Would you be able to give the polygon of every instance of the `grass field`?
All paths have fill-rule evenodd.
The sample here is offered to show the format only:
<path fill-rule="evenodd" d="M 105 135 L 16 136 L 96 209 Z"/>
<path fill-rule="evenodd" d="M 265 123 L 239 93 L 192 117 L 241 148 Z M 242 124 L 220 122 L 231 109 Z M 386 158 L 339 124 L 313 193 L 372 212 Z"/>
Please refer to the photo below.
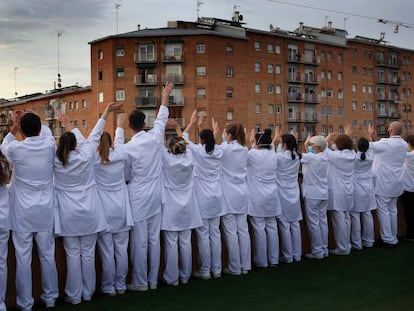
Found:
<path fill-rule="evenodd" d="M 353 251 L 350 256 L 334 256 L 321 260 L 303 259 L 301 263 L 281 264 L 277 268 L 261 269 L 253 269 L 247 276 L 231 276 L 223 275 L 221 279 L 202 280 L 192 279 L 189 284 L 176 287 L 161 285 L 157 290 L 146 292 L 128 292 L 122 296 L 109 297 L 97 295 L 91 302 L 73 306 L 58 300 L 56 311 L 73 310 L 149 310 L 153 311 L 162 310 L 174 311 L 193 310 L 335 310 L 414 310 L 414 242 L 401 241 L 398 247 L 393 249 L 376 248 Z M 37 305 L 36 310 L 43 309 Z"/>

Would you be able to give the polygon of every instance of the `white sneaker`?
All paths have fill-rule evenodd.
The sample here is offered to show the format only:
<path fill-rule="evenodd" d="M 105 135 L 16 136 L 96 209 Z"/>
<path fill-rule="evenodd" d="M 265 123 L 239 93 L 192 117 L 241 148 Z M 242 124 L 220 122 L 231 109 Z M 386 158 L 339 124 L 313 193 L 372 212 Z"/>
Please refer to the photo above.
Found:
<path fill-rule="evenodd" d="M 211 278 L 211 277 L 210 273 L 207 272 L 205 273 L 197 271 L 194 271 L 193 274 L 194 277 L 197 278 L 204 279 L 202 280 L 207 280 Z"/>
<path fill-rule="evenodd" d="M 219 272 L 215 273 L 212 273 L 214 279 L 215 278 L 221 278 L 221 273 Z"/>
<path fill-rule="evenodd" d="M 140 292 L 148 291 L 148 286 L 140 286 L 131 284 L 127 284 L 127 289 L 131 291 L 142 291 Z"/>
<path fill-rule="evenodd" d="M 306 255 L 305 253 L 305 257 L 309 259 L 322 259 L 324 258 L 324 254 L 316 255 L 311 253 L 307 253 Z"/>
<path fill-rule="evenodd" d="M 150 284 L 149 288 L 152 290 L 158 289 L 157 288 L 157 284 Z"/>
<path fill-rule="evenodd" d="M 237 272 L 230 271 L 228 268 L 224 268 L 223 271 L 224 274 L 239 276 L 241 275 L 241 271 Z"/>
<path fill-rule="evenodd" d="M 336 255 L 345 256 L 350 254 L 350 252 L 343 251 L 336 248 L 334 249 L 329 251 L 329 253 Z"/>
<path fill-rule="evenodd" d="M 190 279 L 183 278 L 185 279 L 181 279 L 181 284 L 185 285 L 188 284 L 189 280 Z"/>
<path fill-rule="evenodd" d="M 249 270 L 241 270 L 241 274 L 243 275 L 247 275 L 249 272 Z"/>

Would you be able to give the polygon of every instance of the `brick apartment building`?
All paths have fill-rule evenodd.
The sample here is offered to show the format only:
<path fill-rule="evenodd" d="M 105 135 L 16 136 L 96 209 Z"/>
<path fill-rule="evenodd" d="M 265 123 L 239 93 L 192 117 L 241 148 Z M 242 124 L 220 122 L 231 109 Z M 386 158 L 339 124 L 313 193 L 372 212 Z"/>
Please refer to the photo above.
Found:
<path fill-rule="evenodd" d="M 334 28 L 330 22 L 322 29 L 304 26 L 301 22 L 298 28 L 292 32 L 272 28 L 268 31 L 245 28 L 236 11 L 232 19 L 201 18 L 196 22 L 170 21 L 167 28 L 143 29 L 106 37 L 91 42 L 91 88 L 68 88 L 35 97 L 0 103 L 2 132 L 7 126 L 14 109 L 28 108 L 36 110 L 55 130 L 58 137 L 61 125 L 54 118 L 60 113 L 66 113 L 76 120 L 78 127 L 87 134 L 104 108 L 104 103 L 122 101 L 127 112 L 137 107 L 146 113 L 148 127 L 152 127 L 160 101 L 162 85 L 167 81 L 173 81 L 176 86 L 169 99 L 170 113 L 184 127 L 194 109 L 205 111 L 208 119 L 215 117 L 222 129 L 227 122 L 240 122 L 247 128 L 263 129 L 280 126 L 283 132 L 293 131 L 298 132 L 299 140 L 303 141 L 308 134 L 327 134 L 334 131 L 342 132 L 346 124 L 369 126 L 369 122 L 376 127 L 380 136 L 386 136 L 386 125 L 395 120 L 402 120 L 405 135 L 413 133 L 412 91 L 414 87 L 412 78 L 414 51 L 387 45 L 383 39 L 374 39 L 357 36 L 351 39 L 346 38 L 346 31 Z M 107 129 L 113 133 L 116 121 L 110 118 Z"/>

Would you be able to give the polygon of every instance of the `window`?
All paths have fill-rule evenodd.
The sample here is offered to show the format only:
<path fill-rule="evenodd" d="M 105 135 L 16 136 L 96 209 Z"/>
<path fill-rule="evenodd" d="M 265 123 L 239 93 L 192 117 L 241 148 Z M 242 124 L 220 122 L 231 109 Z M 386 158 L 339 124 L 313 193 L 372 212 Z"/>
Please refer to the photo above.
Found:
<path fill-rule="evenodd" d="M 321 96 L 322 98 L 326 98 L 326 90 L 325 89 L 321 89 Z"/>
<path fill-rule="evenodd" d="M 281 46 L 278 44 L 276 44 L 275 47 L 275 53 L 280 54 L 281 54 Z"/>
<path fill-rule="evenodd" d="M 233 90 L 232 88 L 228 88 L 226 91 L 226 97 L 229 99 L 233 98 Z"/>
<path fill-rule="evenodd" d="M 76 129 L 78 126 L 78 120 L 74 120 L 73 123 L 73 125 Z"/>
<path fill-rule="evenodd" d="M 256 124 L 255 127 L 255 131 L 256 133 L 260 132 L 261 124 Z"/>
<path fill-rule="evenodd" d="M 269 114 L 273 114 L 274 112 L 274 105 L 273 104 L 269 104 L 268 107 L 268 112 Z"/>
<path fill-rule="evenodd" d="M 344 131 L 343 127 L 341 126 L 339 126 L 338 129 L 338 133 L 339 135 L 343 135 Z"/>
<path fill-rule="evenodd" d="M 333 107 L 328 107 L 327 110 L 327 115 L 329 116 L 333 116 Z"/>
<path fill-rule="evenodd" d="M 321 128 L 322 135 L 326 135 L 326 128 L 327 127 L 323 126 Z"/>
<path fill-rule="evenodd" d="M 343 94 L 344 96 L 343 92 L 344 91 L 340 89 L 339 91 L 338 89 L 338 99 L 343 99 Z"/>
<path fill-rule="evenodd" d="M 117 68 L 116 71 L 116 77 L 119 78 L 124 77 L 125 75 L 124 68 Z"/>
<path fill-rule="evenodd" d="M 124 55 L 124 48 L 120 47 L 119 46 L 116 50 L 116 57 L 123 57 Z"/>
<path fill-rule="evenodd" d="M 343 61 L 343 54 L 342 53 L 338 53 L 338 62 L 342 63 Z"/>
<path fill-rule="evenodd" d="M 256 103 L 255 108 L 255 110 L 256 114 L 262 113 L 261 112 L 261 104 L 260 103 Z"/>
<path fill-rule="evenodd" d="M 255 72 L 260 72 L 261 68 L 260 62 L 255 62 L 255 70 L 254 68 Z"/>
<path fill-rule="evenodd" d="M 352 68 L 352 72 L 353 74 L 357 74 L 357 66 L 353 65 Z"/>
<path fill-rule="evenodd" d="M 255 83 L 255 93 L 261 93 L 261 84 L 259 83 Z"/>
<path fill-rule="evenodd" d="M 78 101 L 74 101 L 74 109 L 77 110 L 79 109 Z"/>
<path fill-rule="evenodd" d="M 103 80 L 103 71 L 99 71 L 98 74 L 98 80 L 101 80 L 99 81 Z"/>
<path fill-rule="evenodd" d="M 275 93 L 277 94 L 281 94 L 281 85 L 276 85 Z"/>
<path fill-rule="evenodd" d="M 373 69 L 372 68 L 368 68 L 368 72 L 367 70 L 368 76 L 372 76 L 373 74 Z"/>
<path fill-rule="evenodd" d="M 367 92 L 367 87 L 368 86 L 364 85 L 362 87 L 362 92 L 365 93 Z"/>
<path fill-rule="evenodd" d="M 332 79 L 332 71 L 328 71 L 327 74 L 327 79 L 330 80 Z"/>
<path fill-rule="evenodd" d="M 325 72 L 323 69 L 320 74 L 321 79 L 325 79 Z"/>
<path fill-rule="evenodd" d="M 368 106 L 368 110 L 372 111 L 373 109 L 373 103 L 369 103 Z"/>
<path fill-rule="evenodd" d="M 205 52 L 205 44 L 197 44 L 196 47 L 196 53 L 199 54 L 204 54 Z"/>
<path fill-rule="evenodd" d="M 141 110 L 145 115 L 146 126 L 147 128 L 151 128 L 155 125 L 154 124 L 156 117 L 156 111 L 154 110 Z"/>
<path fill-rule="evenodd" d="M 352 127 L 357 127 L 357 121 L 358 120 L 354 119 L 352 121 Z"/>
<path fill-rule="evenodd" d="M 326 107 L 321 107 L 321 116 L 326 116 Z"/>
<path fill-rule="evenodd" d="M 352 92 L 356 92 L 357 90 L 357 84 L 353 83 L 355 84 L 352 84 Z"/>
<path fill-rule="evenodd" d="M 119 90 L 116 90 L 116 101 L 124 101 L 125 99 L 125 90 L 121 89 L 117 89 Z"/>
<path fill-rule="evenodd" d="M 87 125 L 87 121 L 86 120 L 82 120 L 82 128 L 85 129 L 86 129 Z"/>
<path fill-rule="evenodd" d="M 357 51 L 354 47 L 352 50 L 352 56 L 357 56 Z"/>
<path fill-rule="evenodd" d="M 362 102 L 362 110 L 367 110 L 367 103 L 366 102 Z"/>
<path fill-rule="evenodd" d="M 87 106 L 87 102 L 84 98 L 82 101 L 82 107 L 84 110 Z"/>
<path fill-rule="evenodd" d="M 269 53 L 273 53 L 273 44 L 272 43 L 268 43 L 267 46 L 267 50 Z"/>
<path fill-rule="evenodd" d="M 268 84 L 268 92 L 269 94 L 273 93 L 274 88 L 273 84 Z"/>
<path fill-rule="evenodd" d="M 277 105 L 276 108 L 276 114 L 281 114 L 282 110 L 281 106 L 279 105 Z"/>
<path fill-rule="evenodd" d="M 275 72 L 276 74 L 280 74 L 281 72 L 281 65 L 276 65 L 275 68 Z"/>
<path fill-rule="evenodd" d="M 343 107 L 338 107 L 338 115 L 339 117 L 343 117 Z"/>
<path fill-rule="evenodd" d="M 406 76 L 406 80 L 409 81 L 411 81 L 411 72 L 407 72 Z"/>
<path fill-rule="evenodd" d="M 366 67 L 362 67 L 361 71 L 361 75 L 366 75 L 367 73 L 367 68 Z"/>
<path fill-rule="evenodd" d="M 138 47 L 138 55 L 139 61 L 154 61 L 155 59 L 155 48 L 154 44 L 140 44 Z"/>
<path fill-rule="evenodd" d="M 228 66 L 226 70 L 226 77 L 233 77 L 233 67 L 229 66 Z"/>
<path fill-rule="evenodd" d="M 98 60 L 102 60 L 104 56 L 104 54 L 102 50 L 98 50 Z"/>
<path fill-rule="evenodd" d="M 228 121 L 229 121 L 233 120 L 233 111 L 229 110 L 231 111 L 227 111 L 226 118 Z"/>
<path fill-rule="evenodd" d="M 206 97 L 206 93 L 205 88 L 197 88 L 197 98 L 204 98 Z"/>
<path fill-rule="evenodd" d="M 321 60 L 325 60 L 325 53 L 323 52 L 320 53 L 320 58 Z"/>
<path fill-rule="evenodd" d="M 259 41 L 255 41 L 257 42 L 254 42 L 254 47 L 255 51 L 260 51 L 261 49 L 261 45 Z"/>
<path fill-rule="evenodd" d="M 69 103 L 69 110 L 74 110 L 74 104 L 71 100 Z"/>
<path fill-rule="evenodd" d="M 196 75 L 199 76 L 205 76 L 206 74 L 206 67 L 204 66 L 197 66 L 196 69 Z"/>
<path fill-rule="evenodd" d="M 267 69 L 268 68 L 267 72 L 269 73 L 273 73 L 273 64 L 268 64 L 268 65 Z"/>
<path fill-rule="evenodd" d="M 357 110 L 357 103 L 358 102 L 354 101 L 352 103 L 352 110 Z"/>
<path fill-rule="evenodd" d="M 333 98 L 333 90 L 332 89 L 328 89 L 327 92 L 327 97 L 329 98 Z"/>
<path fill-rule="evenodd" d="M 368 93 L 370 93 L 371 95 L 372 91 L 372 87 L 370 84 L 368 87 Z"/>
<path fill-rule="evenodd" d="M 233 55 L 233 50 L 232 46 L 226 46 L 226 55 L 229 56 Z"/>
<path fill-rule="evenodd" d="M 103 92 L 99 92 L 98 97 L 98 101 L 99 103 L 103 103 L 104 99 L 104 93 Z M 71 103 L 70 104 L 71 106 Z"/>
<path fill-rule="evenodd" d="M 329 52 L 327 54 L 327 59 L 328 61 L 332 61 L 332 54 L 333 53 Z"/>

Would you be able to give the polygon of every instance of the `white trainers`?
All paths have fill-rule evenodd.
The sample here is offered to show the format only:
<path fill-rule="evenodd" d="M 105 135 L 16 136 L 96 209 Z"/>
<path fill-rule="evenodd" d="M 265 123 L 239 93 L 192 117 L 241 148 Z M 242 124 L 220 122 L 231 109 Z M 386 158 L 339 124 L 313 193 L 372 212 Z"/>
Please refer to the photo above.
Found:
<path fill-rule="evenodd" d="M 131 284 L 127 284 L 127 289 L 131 291 L 142 291 L 140 292 L 148 291 L 148 286 L 140 286 Z"/>
<path fill-rule="evenodd" d="M 249 272 L 249 270 L 241 270 L 241 274 L 243 275 L 247 275 Z"/>
<path fill-rule="evenodd" d="M 350 253 L 351 252 L 342 251 L 336 248 L 334 249 L 329 251 L 330 254 L 338 255 L 343 256 L 349 255 Z"/>
<path fill-rule="evenodd" d="M 324 258 L 324 254 L 317 255 L 310 253 L 306 253 L 305 256 L 306 258 L 311 259 L 322 259 Z"/>
<path fill-rule="evenodd" d="M 241 275 L 241 271 L 235 272 L 231 271 L 227 268 L 224 268 L 223 271 L 224 274 L 239 276 Z"/>
<path fill-rule="evenodd" d="M 210 273 L 207 272 L 205 273 L 197 271 L 195 271 L 194 270 L 193 275 L 195 278 L 199 278 L 205 280 L 209 280 L 211 277 Z"/>

